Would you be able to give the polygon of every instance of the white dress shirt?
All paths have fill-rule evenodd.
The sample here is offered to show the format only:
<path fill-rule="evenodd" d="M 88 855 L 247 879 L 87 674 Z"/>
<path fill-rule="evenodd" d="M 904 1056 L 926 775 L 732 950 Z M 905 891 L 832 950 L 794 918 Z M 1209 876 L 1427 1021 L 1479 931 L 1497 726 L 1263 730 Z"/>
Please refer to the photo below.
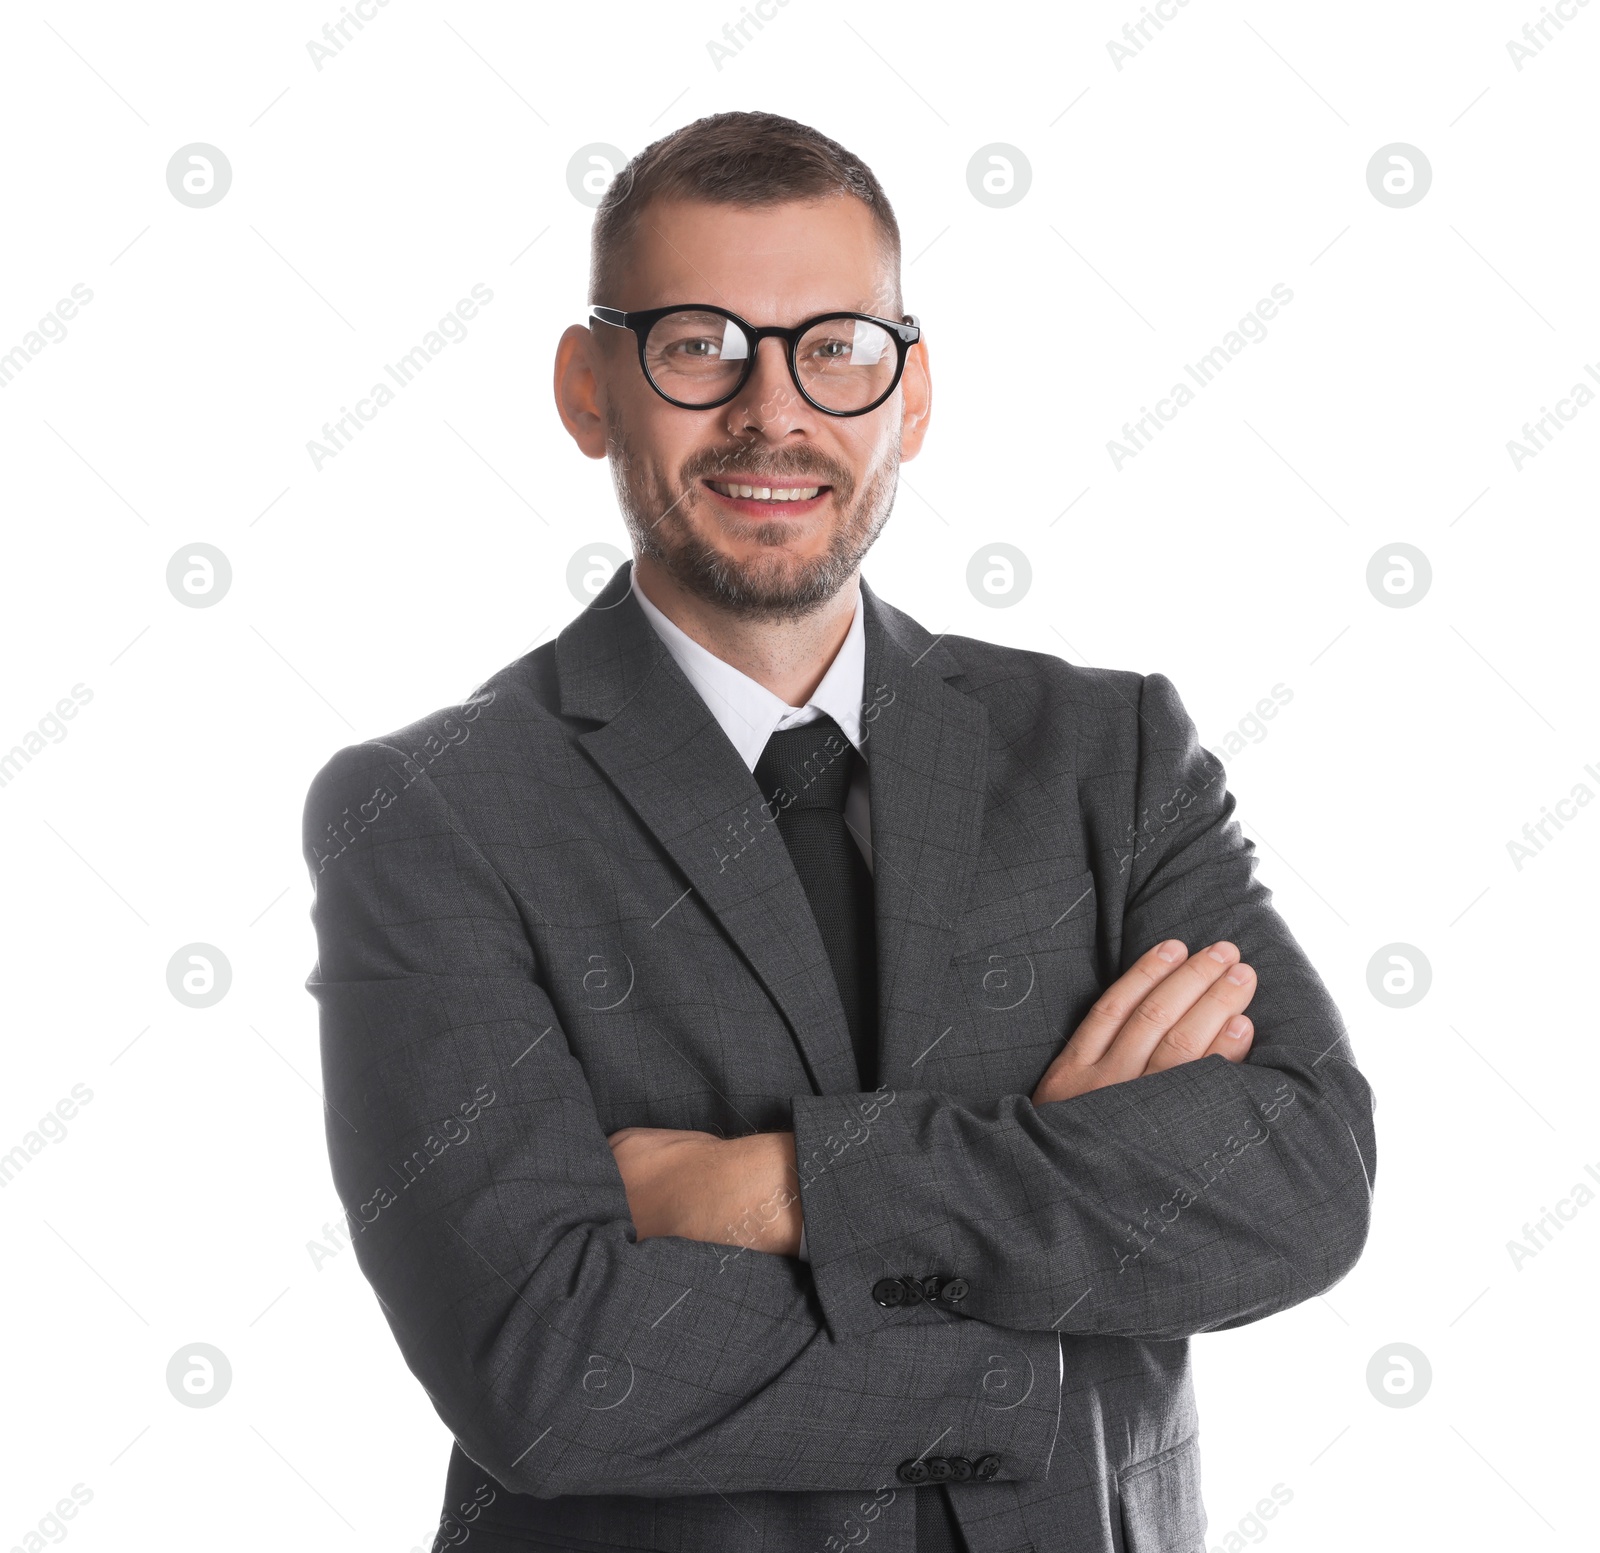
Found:
<path fill-rule="evenodd" d="M 748 768 L 753 772 L 773 732 L 812 722 L 824 715 L 831 716 L 861 757 L 854 764 L 844 812 L 847 825 L 871 871 L 869 785 L 861 732 L 865 667 L 864 606 L 858 589 L 856 610 L 844 641 L 819 685 L 803 708 L 792 707 L 780 697 L 694 640 L 652 603 L 640 588 L 635 570 L 630 590 L 673 658 L 700 695 Z M 809 1262 L 803 1225 L 798 1257 Z"/>
<path fill-rule="evenodd" d="M 747 767 L 753 772 L 773 732 L 831 716 L 862 758 L 854 763 L 844 814 L 849 829 L 871 871 L 869 780 L 862 738 L 865 660 L 864 607 L 858 590 L 856 609 L 847 635 L 822 680 L 804 707 L 796 708 L 689 636 L 647 598 L 633 573 L 630 590 L 667 649 L 704 701 Z"/>

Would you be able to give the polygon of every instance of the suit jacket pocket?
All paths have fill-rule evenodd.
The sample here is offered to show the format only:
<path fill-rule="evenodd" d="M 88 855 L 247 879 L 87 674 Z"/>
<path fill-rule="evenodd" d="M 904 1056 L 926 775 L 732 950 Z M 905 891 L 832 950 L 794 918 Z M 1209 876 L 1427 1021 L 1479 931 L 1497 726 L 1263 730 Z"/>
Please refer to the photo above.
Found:
<path fill-rule="evenodd" d="M 1188 1439 L 1119 1473 L 1118 1480 L 1124 1553 L 1205 1553 L 1206 1518 L 1201 1495 L 1198 1437 L 1191 1435 Z"/>

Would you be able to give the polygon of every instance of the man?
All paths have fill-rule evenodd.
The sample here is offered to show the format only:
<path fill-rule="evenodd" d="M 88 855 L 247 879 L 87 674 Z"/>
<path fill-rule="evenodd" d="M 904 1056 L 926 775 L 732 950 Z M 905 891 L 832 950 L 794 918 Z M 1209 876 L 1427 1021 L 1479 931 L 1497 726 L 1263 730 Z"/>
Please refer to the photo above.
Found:
<path fill-rule="evenodd" d="M 1371 1099 L 1329 995 L 1260 885 L 1222 780 L 1169 681 L 929 632 L 869 589 L 858 569 L 930 424 L 929 355 L 899 293 L 899 233 L 881 186 L 859 159 L 811 129 L 766 113 L 706 118 L 646 149 L 614 182 L 595 218 L 591 322 L 562 336 L 554 379 L 561 418 L 585 455 L 608 458 L 635 554 L 556 640 L 503 669 L 460 707 L 340 751 L 314 780 L 307 805 L 330 1152 L 361 1262 L 409 1365 L 454 1436 L 439 1546 L 819 1553 L 869 1541 L 887 1553 L 1202 1549 L 1198 1438 L 1186 1339 L 1288 1308 L 1338 1282 L 1365 1244 L 1375 1157 Z"/>

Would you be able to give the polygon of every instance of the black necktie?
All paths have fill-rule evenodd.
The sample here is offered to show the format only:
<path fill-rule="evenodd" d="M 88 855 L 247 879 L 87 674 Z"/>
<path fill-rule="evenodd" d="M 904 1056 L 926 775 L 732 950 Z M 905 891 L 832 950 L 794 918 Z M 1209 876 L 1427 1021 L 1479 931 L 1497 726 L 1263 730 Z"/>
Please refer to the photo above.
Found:
<path fill-rule="evenodd" d="M 776 813 L 776 823 L 809 902 L 838 987 L 856 1055 L 861 1090 L 869 1091 L 877 1085 L 877 986 L 873 878 L 845 821 L 844 809 L 857 754 L 833 718 L 825 717 L 772 734 L 755 769 L 756 782 Z M 926 1485 L 916 1490 L 916 1553 L 968 1553 L 943 1485 Z"/>
<path fill-rule="evenodd" d="M 876 943 L 872 876 L 845 822 L 844 809 L 857 753 L 833 718 L 824 716 L 811 722 L 772 733 L 754 771 L 757 783 L 776 815 L 776 824 L 806 894 L 833 972 L 856 1055 L 861 1090 L 871 1091 L 877 1083 L 877 1008 Z"/>

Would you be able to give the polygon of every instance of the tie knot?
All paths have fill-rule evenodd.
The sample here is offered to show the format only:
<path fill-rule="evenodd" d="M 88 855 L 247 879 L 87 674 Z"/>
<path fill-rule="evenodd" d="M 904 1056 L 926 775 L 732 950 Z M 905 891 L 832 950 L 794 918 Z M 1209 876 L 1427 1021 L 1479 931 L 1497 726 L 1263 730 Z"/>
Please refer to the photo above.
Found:
<path fill-rule="evenodd" d="M 825 715 L 810 722 L 772 733 L 753 772 L 763 796 L 779 810 L 790 807 L 831 809 L 843 813 L 856 752 L 834 719 Z M 778 794 L 787 792 L 787 800 Z"/>

